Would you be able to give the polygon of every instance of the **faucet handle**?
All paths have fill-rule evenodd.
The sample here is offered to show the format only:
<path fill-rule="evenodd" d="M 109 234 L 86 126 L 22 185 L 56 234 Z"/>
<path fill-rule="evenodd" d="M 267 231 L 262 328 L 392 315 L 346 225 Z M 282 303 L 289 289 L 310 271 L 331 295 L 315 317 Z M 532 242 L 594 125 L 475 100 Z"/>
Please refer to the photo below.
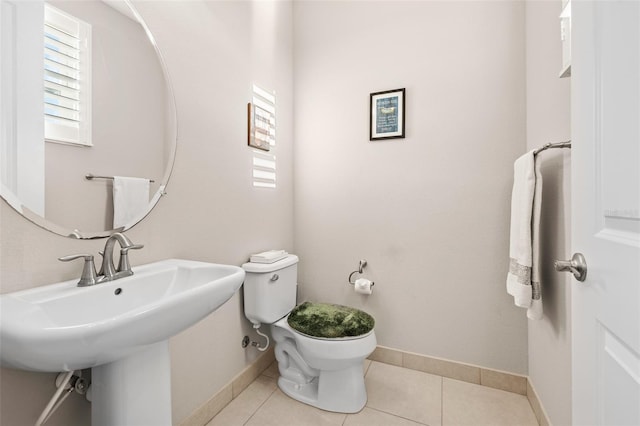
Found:
<path fill-rule="evenodd" d="M 132 249 L 135 250 L 144 248 L 144 245 L 140 244 L 132 244 L 132 245 L 125 247 L 121 248 L 120 252 L 122 253 L 120 254 L 127 254 L 128 251 Z"/>
<path fill-rule="evenodd" d="M 127 275 L 132 275 L 130 264 L 128 257 L 128 251 L 133 249 L 134 250 L 142 249 L 145 245 L 137 244 L 133 244 L 128 246 L 121 248 L 120 253 L 120 257 L 118 266 L 117 271 L 120 272 L 131 272 L 131 274 Z"/>
<path fill-rule="evenodd" d="M 97 283 L 97 278 L 94 261 L 94 256 L 89 254 L 76 254 L 72 255 L 69 255 L 58 258 L 59 261 L 67 262 L 81 258 L 85 259 L 83 269 L 80 280 L 78 282 L 78 286 L 80 287 L 93 285 Z"/>

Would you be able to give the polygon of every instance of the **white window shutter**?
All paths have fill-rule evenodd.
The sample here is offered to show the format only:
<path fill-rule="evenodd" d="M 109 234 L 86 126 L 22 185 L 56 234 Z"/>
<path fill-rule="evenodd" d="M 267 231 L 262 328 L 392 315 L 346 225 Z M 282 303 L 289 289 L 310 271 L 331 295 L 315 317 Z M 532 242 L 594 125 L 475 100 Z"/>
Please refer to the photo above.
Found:
<path fill-rule="evenodd" d="M 45 3 L 44 36 L 44 103 L 45 141 L 91 146 L 91 26 L 64 12 Z"/>

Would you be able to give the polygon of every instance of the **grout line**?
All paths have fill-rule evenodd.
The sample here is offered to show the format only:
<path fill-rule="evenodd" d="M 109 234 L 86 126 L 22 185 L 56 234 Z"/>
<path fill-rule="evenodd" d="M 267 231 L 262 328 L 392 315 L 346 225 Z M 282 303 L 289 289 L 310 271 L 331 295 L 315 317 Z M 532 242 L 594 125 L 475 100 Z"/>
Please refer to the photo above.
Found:
<path fill-rule="evenodd" d="M 444 377 L 441 377 L 441 415 L 440 424 L 443 426 L 444 426 Z"/>
<path fill-rule="evenodd" d="M 410 418 L 401 416 L 396 414 L 392 413 L 376 408 L 369 406 L 365 407 L 375 411 L 393 416 L 399 418 L 410 421 L 417 424 L 422 425 L 429 426 L 428 424 L 420 422 Z"/>
<path fill-rule="evenodd" d="M 247 424 L 255 415 L 260 409 L 264 405 L 265 405 L 267 401 L 271 398 L 278 388 L 277 383 L 276 381 L 276 387 L 269 395 L 256 409 L 251 415 L 243 424 L 243 426 Z M 239 397 L 242 393 L 242 392 L 238 395 Z M 268 377 L 270 376 L 265 376 Z"/>
<path fill-rule="evenodd" d="M 364 376 L 365 378 L 368 373 L 369 369 L 371 368 L 372 364 L 375 361 L 371 361 L 371 359 L 365 371 L 364 372 Z"/>

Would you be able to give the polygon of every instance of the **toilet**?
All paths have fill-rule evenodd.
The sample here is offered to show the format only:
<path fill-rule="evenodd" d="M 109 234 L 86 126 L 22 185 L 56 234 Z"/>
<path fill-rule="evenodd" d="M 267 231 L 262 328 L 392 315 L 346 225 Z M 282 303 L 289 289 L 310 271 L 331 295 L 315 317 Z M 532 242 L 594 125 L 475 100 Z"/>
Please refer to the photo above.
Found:
<path fill-rule="evenodd" d="M 363 367 L 364 361 L 373 351 L 377 344 L 373 326 L 373 319 L 367 314 L 352 308 L 334 305 L 306 303 L 296 307 L 297 273 L 298 256 L 289 254 L 284 258 L 273 263 L 246 263 L 242 266 L 246 273 L 244 285 L 244 314 L 257 328 L 262 324 L 270 324 L 271 334 L 275 343 L 275 354 L 280 374 L 278 385 L 281 390 L 293 399 L 324 410 L 345 413 L 356 413 L 363 409 L 367 401 Z M 325 305 L 336 310 L 344 309 L 347 317 L 351 314 L 368 316 L 371 320 L 371 328 L 362 334 L 331 337 L 314 336 L 295 329 L 288 322 L 288 316 L 308 307 L 312 309 L 324 309 Z"/>

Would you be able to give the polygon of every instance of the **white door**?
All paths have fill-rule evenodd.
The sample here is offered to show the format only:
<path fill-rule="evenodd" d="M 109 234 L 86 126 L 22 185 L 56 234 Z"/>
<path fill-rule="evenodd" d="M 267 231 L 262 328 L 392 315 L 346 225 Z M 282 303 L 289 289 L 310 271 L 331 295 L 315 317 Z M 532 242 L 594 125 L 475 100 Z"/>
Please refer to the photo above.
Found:
<path fill-rule="evenodd" d="M 640 425 L 640 1 L 572 1 L 572 227 L 572 251 L 583 253 L 589 268 L 585 282 L 572 281 L 572 360 L 573 424 L 578 425 Z"/>

